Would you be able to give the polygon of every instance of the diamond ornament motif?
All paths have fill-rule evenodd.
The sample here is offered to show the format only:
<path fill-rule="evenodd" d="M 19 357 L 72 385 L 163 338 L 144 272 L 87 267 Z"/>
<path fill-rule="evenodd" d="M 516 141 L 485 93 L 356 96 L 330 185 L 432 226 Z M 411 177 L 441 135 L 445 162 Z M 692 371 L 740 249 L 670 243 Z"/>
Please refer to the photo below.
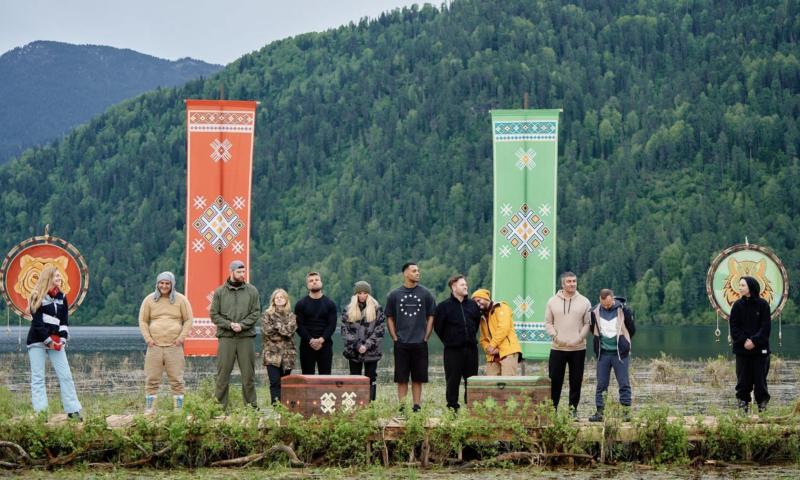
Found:
<path fill-rule="evenodd" d="M 534 250 L 540 247 L 543 243 L 550 230 L 539 215 L 534 214 L 529 208 L 527 204 L 523 204 L 518 212 L 512 215 L 508 223 L 500 229 L 500 232 L 522 256 L 523 258 L 527 258 Z M 545 255 L 550 256 L 549 252 Z"/>
<path fill-rule="evenodd" d="M 244 229 L 245 225 L 235 210 L 224 199 L 221 195 L 191 224 L 217 253 L 219 253 L 229 246 L 233 241 Z"/>

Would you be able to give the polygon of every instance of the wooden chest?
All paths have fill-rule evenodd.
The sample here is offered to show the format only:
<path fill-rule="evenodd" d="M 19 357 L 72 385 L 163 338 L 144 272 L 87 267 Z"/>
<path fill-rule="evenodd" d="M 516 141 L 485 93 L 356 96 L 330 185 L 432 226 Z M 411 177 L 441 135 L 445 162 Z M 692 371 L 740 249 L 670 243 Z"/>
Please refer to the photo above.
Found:
<path fill-rule="evenodd" d="M 365 376 L 349 375 L 307 375 L 293 374 L 282 378 L 281 383 L 281 402 L 291 411 L 299 413 L 307 418 L 313 415 L 326 415 L 338 412 L 347 412 L 368 405 L 370 397 L 370 387 L 369 378 Z"/>
<path fill-rule="evenodd" d="M 509 399 L 514 398 L 517 403 L 522 404 L 529 398 L 534 405 L 551 398 L 551 383 L 549 377 L 537 376 L 473 376 L 468 379 L 466 387 L 467 404 L 470 405 L 474 402 L 481 402 L 490 397 L 502 406 Z"/>

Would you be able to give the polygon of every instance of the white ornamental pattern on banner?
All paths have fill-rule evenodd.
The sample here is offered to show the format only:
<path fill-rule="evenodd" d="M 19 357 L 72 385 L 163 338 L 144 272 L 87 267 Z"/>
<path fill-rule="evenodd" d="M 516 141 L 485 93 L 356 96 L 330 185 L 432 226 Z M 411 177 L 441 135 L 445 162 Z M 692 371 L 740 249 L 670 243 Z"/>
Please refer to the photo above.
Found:
<path fill-rule="evenodd" d="M 518 160 L 515 166 L 520 170 L 526 169 L 531 170 L 536 167 L 536 163 L 534 160 L 537 154 L 534 149 L 529 149 L 525 150 L 521 148 L 514 153 Z"/>
<path fill-rule="evenodd" d="M 515 318 L 523 319 L 523 317 L 526 319 L 530 317 L 534 313 L 533 306 L 534 299 L 529 296 L 522 298 L 522 296 L 517 296 L 513 301 L 515 305 L 514 314 Z"/>
<path fill-rule="evenodd" d="M 208 339 L 212 338 L 216 338 L 216 327 L 213 323 L 210 318 L 194 317 L 192 325 L 189 335 L 189 338 L 204 338 Z"/>
<path fill-rule="evenodd" d="M 221 143 L 219 139 L 215 139 L 210 145 L 212 149 L 210 156 L 212 160 L 216 163 L 223 159 L 223 162 L 228 162 L 232 157 L 230 150 L 233 145 L 227 138 Z"/>
<path fill-rule="evenodd" d="M 224 199 L 220 195 L 193 223 L 194 227 L 199 233 L 218 254 L 230 245 L 233 241 L 244 229 L 245 225 L 235 210 Z"/>
<path fill-rule="evenodd" d="M 534 214 L 529 208 L 527 204 L 523 204 L 518 212 L 513 215 L 508 223 L 500 229 L 500 232 L 523 257 L 527 259 L 531 252 L 540 247 L 544 241 L 550 230 L 539 215 Z M 549 251 L 539 257 L 544 258 L 549 257 Z"/>
<path fill-rule="evenodd" d="M 254 112 L 234 111 L 211 111 L 195 110 L 190 113 L 188 121 L 188 128 L 190 132 L 220 132 L 251 133 L 254 129 L 255 116 Z"/>

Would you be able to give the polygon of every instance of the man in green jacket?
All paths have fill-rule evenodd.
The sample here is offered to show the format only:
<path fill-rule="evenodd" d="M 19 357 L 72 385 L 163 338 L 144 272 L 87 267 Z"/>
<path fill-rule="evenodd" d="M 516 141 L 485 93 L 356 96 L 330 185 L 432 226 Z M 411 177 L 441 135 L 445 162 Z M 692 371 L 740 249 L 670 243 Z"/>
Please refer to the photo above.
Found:
<path fill-rule="evenodd" d="M 258 289 L 246 282 L 246 271 L 244 263 L 235 259 L 230 265 L 230 277 L 214 291 L 210 312 L 211 321 L 217 326 L 216 335 L 219 341 L 217 357 L 217 372 L 215 397 L 227 409 L 230 376 L 236 360 L 241 374 L 244 402 L 257 409 L 257 402 L 255 384 L 255 325 L 260 315 L 260 301 Z"/>

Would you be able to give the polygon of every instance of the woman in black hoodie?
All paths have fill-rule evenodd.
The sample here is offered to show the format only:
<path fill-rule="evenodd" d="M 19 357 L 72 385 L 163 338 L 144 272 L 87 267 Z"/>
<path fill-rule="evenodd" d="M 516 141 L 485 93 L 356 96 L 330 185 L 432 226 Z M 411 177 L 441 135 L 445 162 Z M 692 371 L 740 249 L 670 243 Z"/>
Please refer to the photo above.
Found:
<path fill-rule="evenodd" d="M 769 339 L 771 328 L 770 307 L 768 302 L 760 297 L 760 286 L 757 280 L 752 277 L 742 277 L 739 283 L 741 298 L 733 304 L 729 321 L 733 352 L 736 356 L 736 373 L 737 377 L 736 394 L 739 408 L 744 412 L 748 412 L 753 390 L 755 394 L 755 399 L 759 412 L 763 412 L 766 408 L 770 398 L 767 388 L 767 377 L 770 359 Z"/>

